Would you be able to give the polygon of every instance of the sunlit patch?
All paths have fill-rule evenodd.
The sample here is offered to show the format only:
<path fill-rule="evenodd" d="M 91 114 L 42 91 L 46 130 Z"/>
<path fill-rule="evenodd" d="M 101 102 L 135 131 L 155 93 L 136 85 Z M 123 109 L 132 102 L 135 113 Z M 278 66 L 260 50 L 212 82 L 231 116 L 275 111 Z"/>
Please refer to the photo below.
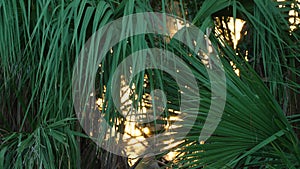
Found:
<path fill-rule="evenodd" d="M 163 155 L 164 159 L 166 159 L 168 161 L 173 161 L 176 157 L 177 156 L 179 155 L 179 152 L 172 151 L 168 153 L 164 156 Z"/>
<path fill-rule="evenodd" d="M 238 77 L 239 75 L 240 77 L 240 70 L 239 69 L 235 69 L 234 71 Z"/>
<path fill-rule="evenodd" d="M 183 120 L 178 118 L 178 116 L 170 116 L 169 119 L 171 121 L 183 121 Z"/>
<path fill-rule="evenodd" d="M 290 27 L 291 31 L 293 31 L 299 26 L 300 22 L 299 13 L 295 10 L 290 10 L 289 13 L 290 18 L 289 19 L 289 23 L 291 24 Z"/>
<path fill-rule="evenodd" d="M 280 3 L 279 8 L 281 8 L 285 7 L 285 5 L 281 5 Z M 286 0 L 277 0 L 277 2 L 284 2 Z"/>
<path fill-rule="evenodd" d="M 290 4 L 290 8 L 291 8 L 293 9 L 289 11 L 289 20 L 290 28 L 290 32 L 292 32 L 298 28 L 300 23 L 300 20 L 298 11 L 300 8 L 300 0 L 297 0 Z M 287 6 L 283 3 L 281 4 L 279 4 L 279 8 L 284 8 Z M 287 1 L 285 0 L 277 0 L 278 3 Z"/>
<path fill-rule="evenodd" d="M 236 66 L 236 64 L 232 61 L 230 61 L 230 64 L 232 67 L 237 76 L 240 76 L 240 71 Z"/>
<path fill-rule="evenodd" d="M 103 106 L 103 99 L 102 98 L 98 98 L 96 102 L 96 105 L 100 107 L 101 109 Z"/>
<path fill-rule="evenodd" d="M 141 136 L 142 134 L 141 130 L 136 127 L 136 123 L 134 122 L 125 122 L 125 133 L 133 137 Z"/>
<path fill-rule="evenodd" d="M 232 40 L 233 38 L 234 49 L 236 49 L 238 42 L 241 37 L 241 34 L 240 33 L 242 29 L 244 24 L 245 24 L 245 21 L 240 19 L 237 19 L 236 17 L 235 21 L 233 17 L 230 17 L 230 19 L 228 23 L 228 26 L 231 32 Z"/>
<path fill-rule="evenodd" d="M 131 168 L 139 159 L 140 158 L 129 158 L 128 160 L 128 164 Z"/>
<path fill-rule="evenodd" d="M 150 129 L 147 127 L 143 128 L 142 129 L 143 133 L 147 135 L 151 134 L 150 133 Z"/>

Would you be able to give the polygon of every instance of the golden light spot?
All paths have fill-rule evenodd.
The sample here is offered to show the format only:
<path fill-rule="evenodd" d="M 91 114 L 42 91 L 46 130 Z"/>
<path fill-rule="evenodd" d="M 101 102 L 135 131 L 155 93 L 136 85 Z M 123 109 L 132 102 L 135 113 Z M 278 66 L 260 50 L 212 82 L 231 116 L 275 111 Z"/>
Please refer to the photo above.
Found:
<path fill-rule="evenodd" d="M 238 75 L 236 76 L 240 76 L 240 70 L 239 69 L 235 69 L 234 72 Z"/>
<path fill-rule="evenodd" d="M 240 76 L 240 70 L 236 67 L 236 63 L 235 65 L 233 61 L 230 61 L 230 64 L 232 67 L 237 76 Z M 245 57 L 245 59 L 246 59 L 246 58 Z"/>
<path fill-rule="evenodd" d="M 98 98 L 96 102 L 96 106 L 97 105 L 100 107 L 104 106 L 103 105 L 103 99 L 102 98 Z"/>
<path fill-rule="evenodd" d="M 142 111 L 143 113 L 147 113 L 147 111 L 146 107 L 142 107 Z"/>
<path fill-rule="evenodd" d="M 151 134 L 150 133 L 150 129 L 147 127 L 146 127 L 142 129 L 143 133 L 147 135 Z"/>
<path fill-rule="evenodd" d="M 173 161 L 179 153 L 177 152 L 172 151 L 170 152 L 164 156 L 164 160 L 165 159 L 168 161 Z"/>
<path fill-rule="evenodd" d="M 178 114 L 182 114 L 181 113 L 180 111 L 174 111 L 174 113 Z"/>
<path fill-rule="evenodd" d="M 135 88 L 135 84 L 133 82 L 131 89 L 134 90 Z"/>
<path fill-rule="evenodd" d="M 179 119 L 178 116 L 170 116 L 169 119 L 171 121 L 182 121 L 182 119 Z"/>
<path fill-rule="evenodd" d="M 125 132 L 134 137 L 140 136 L 142 135 L 141 131 L 137 128 L 136 127 L 134 122 L 126 122 L 125 127 Z"/>
<path fill-rule="evenodd" d="M 234 19 L 235 18 L 231 17 L 228 23 L 228 26 L 231 32 L 231 37 L 232 35 L 234 45 L 234 49 L 236 49 L 238 42 L 238 41 L 241 37 L 240 33 L 242 29 L 244 24 L 245 24 L 245 21 L 240 19 L 237 19 L 237 17 L 234 24 Z"/>
<path fill-rule="evenodd" d="M 290 27 L 291 31 L 295 30 L 297 27 L 298 26 L 295 26 L 300 24 L 300 20 L 298 12 L 295 10 L 290 10 L 289 13 L 289 17 L 290 15 L 289 21 L 291 25 Z"/>
<path fill-rule="evenodd" d="M 195 47 L 197 44 L 197 42 L 194 40 L 193 42 Z"/>

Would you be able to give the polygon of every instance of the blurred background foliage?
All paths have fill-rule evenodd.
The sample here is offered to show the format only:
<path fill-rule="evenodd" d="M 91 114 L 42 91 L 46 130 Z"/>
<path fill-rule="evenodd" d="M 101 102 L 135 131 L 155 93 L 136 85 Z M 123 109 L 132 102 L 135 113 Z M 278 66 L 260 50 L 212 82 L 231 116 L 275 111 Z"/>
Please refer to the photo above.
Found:
<path fill-rule="evenodd" d="M 299 130 L 300 112 L 299 92 L 300 84 L 300 56 L 299 1 L 295 0 L 201 0 L 197 1 L 175 0 L 150 1 L 130 0 L 36 0 L 0 0 L 0 61 L 0 168 L 142 168 L 300 168 Z M 197 120 L 183 142 L 167 152 L 151 158 L 131 159 L 114 155 L 98 147 L 90 140 L 77 121 L 72 102 L 72 74 L 74 61 L 88 38 L 100 28 L 111 21 L 129 14 L 152 11 L 169 13 L 190 21 L 206 33 L 210 32 L 209 37 L 213 45 L 217 50 L 226 71 L 227 91 L 226 104 L 222 120 L 212 137 L 205 142 L 197 140 L 210 106 L 210 83 L 200 58 L 189 56 L 188 50 L 182 45 L 162 37 L 144 36 L 128 39 L 132 43 L 122 42 L 114 47 L 110 57 L 103 64 L 100 70 L 107 72 L 98 77 L 98 95 L 102 106 L 109 102 L 110 93 L 104 91 L 111 77 L 110 71 L 115 69 L 119 62 L 132 52 L 151 46 L 165 48 L 175 53 L 188 63 L 201 87 L 200 96 L 206 96 L 201 102 Z M 171 101 L 165 113 L 171 114 L 178 109 L 178 99 L 180 94 L 172 87 L 175 81 L 159 72 L 150 70 L 144 72 L 137 80 L 134 92 L 140 96 L 167 82 L 171 86 L 163 88 L 170 94 Z M 110 113 L 115 109 L 108 106 L 103 113 Z M 125 125 L 121 122 L 118 126 Z"/>

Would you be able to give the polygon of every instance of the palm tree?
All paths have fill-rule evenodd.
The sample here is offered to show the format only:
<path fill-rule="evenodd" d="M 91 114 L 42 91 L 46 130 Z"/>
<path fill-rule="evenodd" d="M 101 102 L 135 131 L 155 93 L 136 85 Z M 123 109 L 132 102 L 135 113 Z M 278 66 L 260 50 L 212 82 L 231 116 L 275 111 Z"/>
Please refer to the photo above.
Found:
<path fill-rule="evenodd" d="M 224 0 L 178 1 L 156 1 L 80 0 L 60 1 L 0 0 L 0 54 L 1 58 L 0 81 L 0 168 L 130 168 L 128 161 L 132 162 L 132 168 L 154 168 L 158 166 L 172 168 L 266 168 L 298 168 L 300 159 L 299 134 L 299 90 L 300 86 L 299 69 L 300 36 L 299 27 L 299 0 L 276 1 L 268 0 L 264 1 Z M 165 152 L 161 152 L 152 157 L 133 159 L 116 155 L 96 145 L 91 138 L 91 134 L 83 130 L 75 113 L 72 97 L 72 73 L 86 41 L 98 30 L 110 22 L 131 14 L 152 11 L 176 15 L 192 23 L 205 33 L 210 30 L 209 38 L 218 55 L 226 76 L 226 103 L 220 123 L 212 135 L 205 141 L 198 139 L 213 101 L 210 77 L 203 58 L 192 52 L 187 46 L 175 40 L 172 36 L 148 34 L 129 37 L 111 48 L 98 71 L 95 84 L 88 84 L 95 87 L 95 97 L 100 98 L 99 109 L 103 116 L 118 133 L 128 134 L 126 128 L 130 121 L 113 105 L 112 94 L 112 76 L 118 65 L 132 53 L 143 49 L 155 47 L 173 52 L 185 63 L 194 75 L 199 88 L 200 106 L 195 115 L 196 119 L 193 123 L 186 121 L 192 128 L 178 144 Z M 160 89 L 167 93 L 164 111 L 156 120 L 133 126 L 145 138 L 165 132 L 167 127 L 174 123 L 170 117 L 179 116 L 181 94 L 176 81 L 169 73 L 152 69 L 148 69 L 137 74 L 127 89 L 131 91 L 126 101 L 136 109 L 143 107 L 148 110 L 155 104 L 161 104 L 150 93 L 155 89 Z M 241 31 L 241 38 L 236 45 L 231 35 L 238 33 L 230 29 L 228 25 L 230 20 L 242 19 L 245 23 Z M 165 158 L 169 151 L 177 155 L 171 161 Z M 152 116 L 156 116 L 156 110 L 152 110 Z M 184 81 L 189 82 L 185 77 L 179 77 Z M 179 31 L 173 36 L 180 36 Z"/>

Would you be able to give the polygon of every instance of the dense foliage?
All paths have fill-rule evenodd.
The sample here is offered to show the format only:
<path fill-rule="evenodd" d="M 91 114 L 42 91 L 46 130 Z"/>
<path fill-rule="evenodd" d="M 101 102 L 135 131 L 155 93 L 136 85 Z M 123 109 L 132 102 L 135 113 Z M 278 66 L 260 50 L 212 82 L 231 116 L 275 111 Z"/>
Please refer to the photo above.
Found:
<path fill-rule="evenodd" d="M 295 11 L 294 15 L 299 12 L 299 2 L 292 0 L 278 2 L 270 0 L 231 0 L 171 1 L 109 0 L 36 0 L 0 0 L 0 7 L 0 136 L 0 168 L 129 168 L 128 159 L 114 155 L 96 146 L 82 130 L 75 116 L 72 99 L 72 74 L 74 63 L 87 39 L 100 28 L 111 21 L 126 15 L 143 12 L 165 12 L 187 19 L 205 32 L 209 27 L 213 31 L 209 36 L 221 59 L 226 75 L 227 96 L 225 108 L 221 122 L 214 134 L 204 144 L 199 142 L 199 133 L 210 107 L 210 82 L 200 58 L 195 56 L 190 57 L 189 52 L 182 44 L 153 35 L 131 37 L 115 46 L 114 51 L 101 67 L 105 72 L 97 83 L 100 95 L 104 86 L 109 86 L 111 73 L 124 58 L 133 52 L 151 46 L 160 47 L 172 51 L 182 58 L 189 66 L 201 87 L 200 93 L 203 97 L 197 120 L 183 142 L 172 150 L 178 152 L 177 157 L 171 161 L 164 160 L 163 154 L 155 156 L 160 167 L 187 168 L 240 168 L 244 167 L 279 168 L 300 168 L 299 126 L 300 116 L 299 92 L 300 86 L 300 31 L 296 15 L 292 21 L 290 10 Z M 175 81 L 161 72 L 150 70 L 143 73 L 148 76 L 148 88 L 143 88 L 143 83 L 136 83 L 135 92 L 139 94 L 166 84 L 164 88 L 172 101 L 167 106 L 177 111 L 179 105 L 176 100 L 179 94 L 174 87 Z M 239 18 L 246 22 L 241 32 L 242 36 L 235 50 L 228 24 L 229 18 Z M 115 109 L 110 105 L 103 113 L 111 113 Z M 138 160 L 135 166 L 140 167 L 144 160 Z M 238 76 L 230 63 L 240 72 Z M 110 98 L 109 92 L 105 92 L 105 98 Z M 138 76 L 137 81 L 142 80 L 144 76 Z M 106 99 L 104 104 L 112 100 Z"/>

